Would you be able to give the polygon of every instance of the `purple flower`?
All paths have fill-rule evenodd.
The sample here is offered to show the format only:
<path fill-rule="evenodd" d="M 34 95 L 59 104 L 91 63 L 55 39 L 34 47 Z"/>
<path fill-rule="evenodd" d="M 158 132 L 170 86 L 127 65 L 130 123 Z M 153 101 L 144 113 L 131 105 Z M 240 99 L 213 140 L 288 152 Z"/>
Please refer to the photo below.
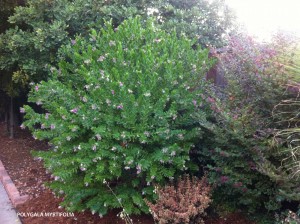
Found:
<path fill-rule="evenodd" d="M 124 86 L 123 85 L 123 83 L 121 82 L 119 82 L 120 87 Z"/>
<path fill-rule="evenodd" d="M 69 111 L 76 114 L 78 111 L 78 110 L 79 109 L 75 108 L 71 110 Z"/>
<path fill-rule="evenodd" d="M 74 45 L 76 44 L 76 40 L 71 40 L 71 44 Z"/>
<path fill-rule="evenodd" d="M 105 57 L 106 56 L 100 56 L 97 61 L 101 62 L 104 61 Z"/>
<path fill-rule="evenodd" d="M 51 124 L 50 127 L 50 129 L 55 129 L 55 125 L 53 124 Z"/>
<path fill-rule="evenodd" d="M 223 157 L 228 157 L 228 154 L 226 152 L 222 151 L 221 150 L 220 155 Z"/>
<path fill-rule="evenodd" d="M 117 109 L 121 109 L 119 110 L 123 109 L 123 105 L 121 104 L 117 106 Z"/>
<path fill-rule="evenodd" d="M 45 114 L 45 119 L 48 119 L 50 114 L 48 113 Z"/>
<path fill-rule="evenodd" d="M 248 164 L 251 170 L 256 170 L 256 166 L 255 163 L 250 161 L 249 163 L 248 161 Z"/>
<path fill-rule="evenodd" d="M 227 176 L 221 176 L 220 179 L 221 183 L 225 183 L 229 181 L 229 177 Z"/>
<path fill-rule="evenodd" d="M 213 169 L 217 172 L 221 172 L 223 170 L 221 168 L 217 167 Z"/>
<path fill-rule="evenodd" d="M 243 188 L 242 190 L 243 192 L 247 192 L 249 190 L 247 188 Z"/>
<path fill-rule="evenodd" d="M 23 129 L 25 129 L 25 125 L 23 124 L 21 124 L 20 128 Z"/>
<path fill-rule="evenodd" d="M 111 90 L 112 95 L 116 94 L 115 93 L 115 91 L 113 90 Z"/>
<path fill-rule="evenodd" d="M 212 97 L 208 97 L 207 100 L 207 102 L 214 103 L 215 101 Z"/>
<path fill-rule="evenodd" d="M 25 109 L 21 107 L 20 109 L 20 113 L 25 113 Z"/>
<path fill-rule="evenodd" d="M 35 87 L 36 92 L 37 91 L 38 91 L 39 88 L 37 84 Z"/>
<path fill-rule="evenodd" d="M 41 129 L 44 129 L 45 127 L 45 125 L 43 124 L 41 124 Z"/>
<path fill-rule="evenodd" d="M 244 184 L 241 182 L 235 182 L 233 185 L 233 187 L 238 188 L 242 186 Z"/>
<path fill-rule="evenodd" d="M 191 101 L 193 102 L 194 106 L 197 106 L 197 101 L 195 100 Z"/>
<path fill-rule="evenodd" d="M 137 169 L 137 174 L 140 174 L 141 172 L 141 165 L 139 165 L 135 168 Z"/>
<path fill-rule="evenodd" d="M 100 134 L 97 134 L 96 137 L 99 142 L 102 138 Z"/>
<path fill-rule="evenodd" d="M 110 41 L 109 44 L 109 46 L 115 46 L 116 45 L 115 41 Z"/>

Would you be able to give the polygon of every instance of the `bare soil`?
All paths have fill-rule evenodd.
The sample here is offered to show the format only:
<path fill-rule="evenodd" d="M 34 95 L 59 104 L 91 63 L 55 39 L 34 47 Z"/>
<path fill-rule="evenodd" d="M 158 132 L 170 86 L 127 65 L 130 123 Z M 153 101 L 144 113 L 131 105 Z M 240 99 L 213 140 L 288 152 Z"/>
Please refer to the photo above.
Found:
<path fill-rule="evenodd" d="M 30 196 L 29 200 L 23 204 L 17 207 L 17 211 L 21 214 L 33 213 L 38 214 L 43 214 L 51 212 L 55 212 L 68 213 L 59 205 L 63 198 L 56 198 L 49 189 L 44 186 L 44 183 L 51 180 L 50 174 L 47 174 L 45 169 L 41 161 L 34 159 L 31 153 L 32 150 L 47 150 L 48 146 L 46 142 L 37 141 L 33 139 L 31 135 L 26 131 L 16 128 L 16 136 L 14 139 L 10 139 L 6 131 L 6 125 L 2 122 L 0 125 L 0 159 L 3 163 L 7 171 L 20 193 L 22 195 L 26 194 Z M 42 217 L 38 217 L 35 215 L 24 217 L 20 217 L 23 224 L 79 224 L 120 224 L 125 222 L 117 216 L 119 212 L 118 210 L 113 210 L 102 218 L 87 211 L 79 213 L 78 212 L 74 213 L 74 217 L 65 217 L 61 216 L 49 217 Z M 226 217 L 208 217 L 205 223 L 210 224 L 253 224 L 253 222 L 248 221 L 242 214 L 238 213 L 228 214 Z M 132 216 L 133 223 L 138 224 L 154 224 L 153 218 L 149 215 L 142 215 L 140 216 Z"/>

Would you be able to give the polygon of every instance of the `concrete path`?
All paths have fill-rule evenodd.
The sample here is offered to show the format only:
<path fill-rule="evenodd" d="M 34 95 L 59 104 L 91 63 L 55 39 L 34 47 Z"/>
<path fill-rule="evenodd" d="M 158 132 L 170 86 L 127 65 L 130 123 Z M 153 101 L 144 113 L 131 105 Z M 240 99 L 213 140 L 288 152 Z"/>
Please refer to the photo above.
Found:
<path fill-rule="evenodd" d="M 11 202 L 8 197 L 7 193 L 4 188 L 0 180 L 0 224 L 21 224 L 21 222 L 17 215 L 15 210 L 13 207 Z"/>

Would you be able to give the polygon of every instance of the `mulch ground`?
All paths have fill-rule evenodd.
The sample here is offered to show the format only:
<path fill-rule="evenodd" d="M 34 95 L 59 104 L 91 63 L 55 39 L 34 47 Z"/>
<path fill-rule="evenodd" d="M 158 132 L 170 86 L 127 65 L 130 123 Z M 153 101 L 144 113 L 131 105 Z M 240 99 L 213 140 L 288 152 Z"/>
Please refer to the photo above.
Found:
<path fill-rule="evenodd" d="M 14 139 L 10 139 L 8 136 L 5 123 L 0 123 L 0 159 L 3 163 L 7 171 L 20 193 L 22 195 L 26 194 L 30 196 L 29 200 L 23 204 L 17 207 L 17 211 L 21 214 L 33 213 L 38 214 L 43 214 L 53 212 L 67 213 L 64 209 L 60 207 L 61 198 L 55 198 L 51 191 L 44 186 L 44 183 L 51 180 L 50 174 L 47 174 L 41 161 L 34 159 L 30 152 L 33 150 L 47 150 L 48 145 L 44 142 L 34 140 L 30 134 L 26 131 L 16 128 L 16 135 Z M 20 217 L 23 224 L 39 224 L 43 223 L 52 224 L 108 224 L 120 224 L 125 222 L 117 216 L 119 211 L 115 210 L 101 218 L 97 215 L 94 215 L 90 212 L 74 213 L 74 217 L 64 217 L 60 216 L 50 217 L 43 217 L 40 215 L 35 215 L 24 217 Z M 207 224 L 253 224 L 253 223 L 245 219 L 244 216 L 238 213 L 234 213 L 221 218 L 208 218 L 206 221 Z M 154 222 L 150 215 L 142 215 L 140 216 L 132 216 L 133 223 L 142 224 L 153 224 Z"/>

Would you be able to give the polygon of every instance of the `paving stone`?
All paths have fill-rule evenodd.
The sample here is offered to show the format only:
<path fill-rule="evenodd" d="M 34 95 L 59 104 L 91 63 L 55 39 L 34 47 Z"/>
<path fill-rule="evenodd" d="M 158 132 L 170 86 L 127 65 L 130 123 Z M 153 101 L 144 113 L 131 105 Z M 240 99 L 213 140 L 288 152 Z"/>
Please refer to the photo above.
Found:
<path fill-rule="evenodd" d="M 11 202 L 8 197 L 7 193 L 4 188 L 0 180 L 0 224 L 21 224 L 21 222 L 17 215 L 17 214 L 14 208 L 13 207 Z"/>

